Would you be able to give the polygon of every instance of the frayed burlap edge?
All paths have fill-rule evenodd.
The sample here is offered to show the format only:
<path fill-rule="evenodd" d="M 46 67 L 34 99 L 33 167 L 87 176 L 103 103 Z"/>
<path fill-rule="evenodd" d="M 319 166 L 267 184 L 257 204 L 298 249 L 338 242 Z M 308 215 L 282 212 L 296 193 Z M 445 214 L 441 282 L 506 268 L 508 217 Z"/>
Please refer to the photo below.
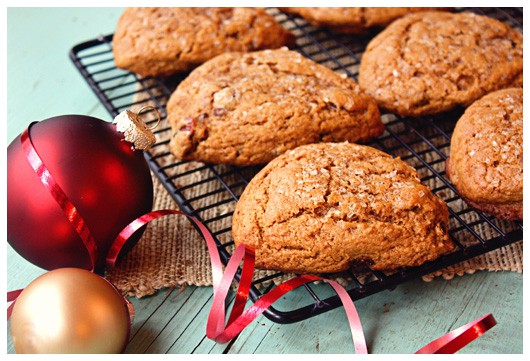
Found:
<path fill-rule="evenodd" d="M 106 278 L 118 288 L 122 293 L 140 298 L 155 293 L 161 289 L 185 285 L 206 286 L 211 285 L 212 281 L 210 261 L 205 241 L 191 224 L 186 216 L 170 215 L 161 217 L 149 223 L 144 233 L 138 242 L 128 254 L 113 268 L 106 271 Z M 174 209 L 178 208 L 161 183 L 153 176 L 155 196 L 153 210 Z"/>
<path fill-rule="evenodd" d="M 523 241 L 521 240 L 485 254 L 460 263 L 442 270 L 430 274 L 422 277 L 426 281 L 430 281 L 436 277 L 441 275 L 444 279 L 451 280 L 455 275 L 462 276 L 465 274 L 472 274 L 478 271 L 512 271 L 522 273 L 523 269 Z"/>

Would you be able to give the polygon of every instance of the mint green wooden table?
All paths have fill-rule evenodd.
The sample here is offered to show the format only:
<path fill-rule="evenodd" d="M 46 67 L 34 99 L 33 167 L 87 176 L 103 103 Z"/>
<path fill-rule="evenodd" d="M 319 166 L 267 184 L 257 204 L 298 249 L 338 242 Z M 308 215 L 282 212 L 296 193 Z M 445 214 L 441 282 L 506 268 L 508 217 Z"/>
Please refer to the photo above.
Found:
<path fill-rule="evenodd" d="M 384 291 L 356 302 L 371 353 L 412 353 L 432 340 L 487 313 L 493 313 L 498 323 L 492 330 L 460 351 L 460 353 L 523 353 L 523 274 L 508 272 L 479 272 L 450 280 L 437 279 L 428 283 L 417 280 L 398 286 L 394 291 Z M 122 8 L 9 8 L 7 12 L 8 19 L 7 84 L 7 146 L 31 121 L 45 119 L 52 116 L 75 113 L 94 116 L 106 120 L 112 120 L 68 58 L 68 51 L 74 45 L 113 32 Z M 285 325 L 276 324 L 260 316 L 232 342 L 221 346 L 205 337 L 206 320 L 212 300 L 212 287 L 188 287 L 183 290 L 161 291 L 156 296 L 132 300 L 137 310 L 127 353 L 352 353 L 354 349 L 343 309 L 339 308 L 298 323 Z M 6 245 L 7 259 L 7 290 L 23 288 L 44 271 L 28 263 Z M 293 292 L 281 300 L 280 308 L 297 302 L 297 293 Z M 7 353 L 14 353 L 9 332 L 11 328 L 7 322 Z"/>

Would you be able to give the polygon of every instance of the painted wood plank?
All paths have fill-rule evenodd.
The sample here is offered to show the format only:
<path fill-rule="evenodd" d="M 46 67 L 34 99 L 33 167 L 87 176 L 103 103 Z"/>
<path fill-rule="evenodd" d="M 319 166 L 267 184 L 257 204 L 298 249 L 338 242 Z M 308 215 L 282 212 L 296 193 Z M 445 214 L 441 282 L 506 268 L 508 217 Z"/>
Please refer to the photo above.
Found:
<path fill-rule="evenodd" d="M 7 8 L 7 70 L 9 75 L 7 81 L 7 97 L 8 141 L 20 134 L 31 121 L 45 119 L 49 117 L 64 114 L 79 114 L 92 115 L 110 121 L 108 114 L 70 61 L 68 54 L 73 45 L 113 32 L 123 8 L 57 8 Z"/>
<path fill-rule="evenodd" d="M 320 315 L 294 324 L 278 324 L 274 323 L 263 316 L 258 319 L 247 329 L 243 331 L 230 350 L 231 353 L 258 353 L 262 354 L 269 353 L 296 354 L 319 353 L 353 353 L 353 348 L 350 333 L 343 308 L 339 308 Z M 284 296 L 275 306 L 280 310 L 288 310 L 300 306 L 307 296 L 305 290 L 301 288 Z M 323 284 L 312 286 L 316 290 L 326 290 L 329 286 Z M 330 340 L 331 345 L 326 344 L 322 337 Z M 345 345 L 342 349 L 337 344 Z"/>
<path fill-rule="evenodd" d="M 201 322 L 201 320 L 197 319 L 197 315 L 207 302 L 211 295 L 207 288 L 199 287 L 201 288 L 194 288 L 193 293 L 194 297 L 184 304 L 180 312 L 176 313 L 163 328 L 163 331 L 145 352 L 148 353 L 166 353 L 183 334 L 188 336 L 187 330 L 192 324 L 194 328 L 196 322 Z M 192 332 L 191 336 L 202 338 L 202 335 L 197 335 Z M 189 348 L 180 352 L 183 353 L 190 353 Z M 195 345 L 188 345 L 192 350 Z"/>
<path fill-rule="evenodd" d="M 200 288 L 190 287 L 186 287 L 181 291 L 177 290 L 173 290 L 159 302 L 155 309 L 147 310 L 147 315 L 141 316 L 147 318 L 141 325 L 131 340 L 125 352 L 128 353 L 139 353 L 150 352 L 147 350 L 155 348 L 163 354 L 164 344 L 167 337 L 173 337 L 172 328 L 168 326 L 174 318 L 186 312 L 180 312 L 183 308 L 188 307 L 190 303 L 194 303 L 195 301 L 189 302 L 190 298 L 196 292 L 201 293 Z"/>
<path fill-rule="evenodd" d="M 489 312 L 493 313 L 499 324 L 479 339 L 466 347 L 459 353 L 521 353 L 523 349 L 522 291 L 519 285 L 522 275 L 510 273 L 496 273 L 479 272 L 449 281 L 437 279 L 429 283 L 418 280 L 403 285 L 392 291 L 386 291 L 356 302 L 364 328 L 370 352 L 375 353 L 412 353 L 423 345 L 453 329 Z M 276 324 L 262 316 L 252 323 L 230 346 L 217 344 L 205 337 L 205 327 L 211 301 L 211 287 L 188 287 L 181 294 L 174 290 L 168 294 L 161 292 L 155 296 L 140 300 L 133 300 L 137 313 L 131 341 L 126 350 L 127 353 L 193 353 L 354 353 L 344 311 L 340 308 L 298 323 L 286 325 Z M 283 306 L 298 305 L 301 295 L 284 296 Z M 13 352 L 12 346 L 8 341 L 8 354 Z"/>
<path fill-rule="evenodd" d="M 516 299 L 523 296 L 520 287 L 511 296 L 505 292 L 491 292 L 496 283 L 502 283 L 507 289 L 517 284 L 523 276 L 509 273 L 499 274 L 481 272 L 456 278 L 450 281 L 438 279 L 430 283 L 425 283 L 420 280 L 401 285 L 396 291 L 382 293 L 361 303 L 367 310 L 362 312 L 370 315 L 367 324 L 374 328 L 372 342 L 372 351 L 379 353 L 412 353 L 425 344 L 453 329 L 490 312 L 495 315 L 508 301 L 515 306 L 512 310 L 513 316 L 501 319 L 501 323 L 493 329 L 498 332 L 507 332 L 511 328 L 522 330 L 513 317 L 522 315 L 522 303 L 516 307 Z M 489 333 L 462 350 L 461 353 L 477 353 L 522 352 L 522 338 L 508 341 L 511 345 L 508 349 L 499 350 L 497 342 L 487 342 L 492 335 Z M 486 293 L 490 297 L 482 297 Z M 504 316 L 501 312 L 498 317 Z"/>
<path fill-rule="evenodd" d="M 182 293 L 186 293 L 190 294 L 193 290 L 181 288 L 183 289 L 175 288 L 177 289 L 169 289 L 161 290 L 154 295 L 140 299 L 129 296 L 129 300 L 133 303 L 135 310 L 135 316 L 132 325 L 129 346 L 131 350 L 136 347 L 137 344 L 145 339 L 145 328 L 149 329 L 150 327 L 149 322 L 152 322 L 151 317 L 155 312 L 168 298 L 180 296 L 179 302 L 183 303 L 189 295 L 182 295 Z"/>
<path fill-rule="evenodd" d="M 176 326 L 181 332 L 170 347 L 167 349 L 167 353 L 187 354 L 196 353 L 206 353 L 214 347 L 216 343 L 206 337 L 206 329 L 207 321 L 213 297 L 212 288 L 210 287 L 201 288 L 201 302 L 195 302 L 189 306 L 185 311 L 189 314 L 185 317 L 180 317 L 175 320 Z M 222 353 L 225 347 L 221 346 L 217 353 Z M 201 349 L 198 349 L 199 345 L 202 345 Z"/>
<path fill-rule="evenodd" d="M 234 341 L 233 340 L 223 344 L 214 341 L 204 336 L 197 344 L 193 352 L 195 354 L 219 354 L 228 353 L 230 350 Z M 231 307 L 232 307 L 235 295 L 235 291 L 228 295 L 228 303 L 227 301 L 228 308 L 226 312 L 227 318 L 230 313 Z M 208 315 L 210 311 L 211 305 L 212 300 L 210 300 L 206 307 L 200 312 L 204 315 L 202 317 L 207 320 Z M 247 307 L 253 303 L 249 300 L 246 307 Z M 201 329 L 200 328 L 193 331 L 200 333 Z M 205 324 L 201 327 L 205 330 Z"/>
<path fill-rule="evenodd" d="M 363 324 L 369 349 L 373 353 L 412 353 L 425 344 L 453 329 L 491 312 L 498 318 L 499 324 L 480 339 L 460 351 L 462 353 L 522 353 L 522 290 L 520 286 L 522 275 L 513 273 L 497 273 L 480 272 L 451 280 L 436 279 L 429 283 L 418 280 L 399 286 L 395 291 L 386 291 L 355 302 Z M 289 325 L 274 324 L 263 318 L 244 331 L 232 346 L 229 352 L 244 353 L 354 353 L 343 310 L 337 309 L 311 319 Z M 500 336 L 503 342 L 499 343 L 495 338 Z M 293 298 L 294 305 L 299 300 Z M 507 304 L 513 305 L 507 308 Z"/>

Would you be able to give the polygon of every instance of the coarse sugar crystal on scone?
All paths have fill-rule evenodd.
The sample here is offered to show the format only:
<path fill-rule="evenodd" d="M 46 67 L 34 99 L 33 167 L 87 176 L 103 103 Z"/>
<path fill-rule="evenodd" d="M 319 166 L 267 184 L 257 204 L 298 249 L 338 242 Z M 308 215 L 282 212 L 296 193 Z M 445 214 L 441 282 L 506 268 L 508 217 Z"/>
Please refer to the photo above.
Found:
<path fill-rule="evenodd" d="M 523 214 L 523 88 L 510 88 L 491 93 L 473 103 L 465 112 L 458 121 L 452 134 L 450 156 L 446 162 L 447 175 L 463 199 L 470 205 L 475 208 L 494 215 L 498 218 L 509 220 L 522 220 Z"/>
<path fill-rule="evenodd" d="M 353 80 L 286 48 L 246 53 L 225 53 L 207 62 L 191 72 L 189 76 L 181 82 L 170 98 L 167 105 L 168 119 L 173 131 L 169 147 L 176 158 L 219 164 L 229 164 L 241 166 L 264 164 L 281 154 L 300 145 L 318 142 L 367 142 L 380 135 L 384 129 L 376 102 L 372 97 L 363 92 Z"/>
<path fill-rule="evenodd" d="M 370 41 L 361 59 L 358 81 L 362 88 L 374 97 L 382 109 L 405 116 L 418 116 L 439 113 L 450 110 L 457 106 L 466 107 L 489 92 L 504 88 L 522 86 L 523 62 L 523 39 L 522 34 L 496 19 L 470 13 L 453 13 L 432 11 L 408 15 L 395 21 Z"/>
<path fill-rule="evenodd" d="M 365 263 L 375 270 L 391 270 L 420 265 L 452 251 L 454 247 L 448 234 L 448 212 L 446 204 L 421 183 L 416 171 L 404 162 L 372 147 L 348 143 L 321 143 L 302 146 L 287 152 L 272 161 L 255 176 L 245 189 L 238 202 L 233 216 L 232 235 L 236 245 L 243 244 L 256 250 L 256 267 L 298 273 L 327 273 L 344 271 L 357 262 Z"/>
<path fill-rule="evenodd" d="M 113 39 L 113 50 L 116 66 L 146 76 L 165 76 L 189 70 L 222 53 L 232 51 L 245 52 L 293 45 L 296 40 L 294 35 L 282 26 L 262 8 L 230 7 L 219 8 L 201 7 L 186 8 L 158 7 L 156 8 L 127 8 L 120 17 Z"/>

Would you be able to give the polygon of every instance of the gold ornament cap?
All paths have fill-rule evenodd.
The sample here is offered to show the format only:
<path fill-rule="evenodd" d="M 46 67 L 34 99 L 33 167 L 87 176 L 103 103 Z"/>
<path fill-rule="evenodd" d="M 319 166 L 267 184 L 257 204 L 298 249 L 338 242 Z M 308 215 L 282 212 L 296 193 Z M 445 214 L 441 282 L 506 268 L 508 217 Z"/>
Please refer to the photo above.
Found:
<path fill-rule="evenodd" d="M 149 149 L 156 143 L 156 139 L 152 131 L 160 122 L 160 113 L 156 107 L 148 106 L 140 109 L 139 111 L 135 112 L 128 110 L 123 111 L 114 118 L 113 122 L 116 126 L 117 131 L 124 134 L 124 139 L 132 144 L 132 149 L 144 151 Z M 155 110 L 158 118 L 154 126 L 148 127 L 145 122 L 141 119 L 140 114 L 147 109 Z"/>

